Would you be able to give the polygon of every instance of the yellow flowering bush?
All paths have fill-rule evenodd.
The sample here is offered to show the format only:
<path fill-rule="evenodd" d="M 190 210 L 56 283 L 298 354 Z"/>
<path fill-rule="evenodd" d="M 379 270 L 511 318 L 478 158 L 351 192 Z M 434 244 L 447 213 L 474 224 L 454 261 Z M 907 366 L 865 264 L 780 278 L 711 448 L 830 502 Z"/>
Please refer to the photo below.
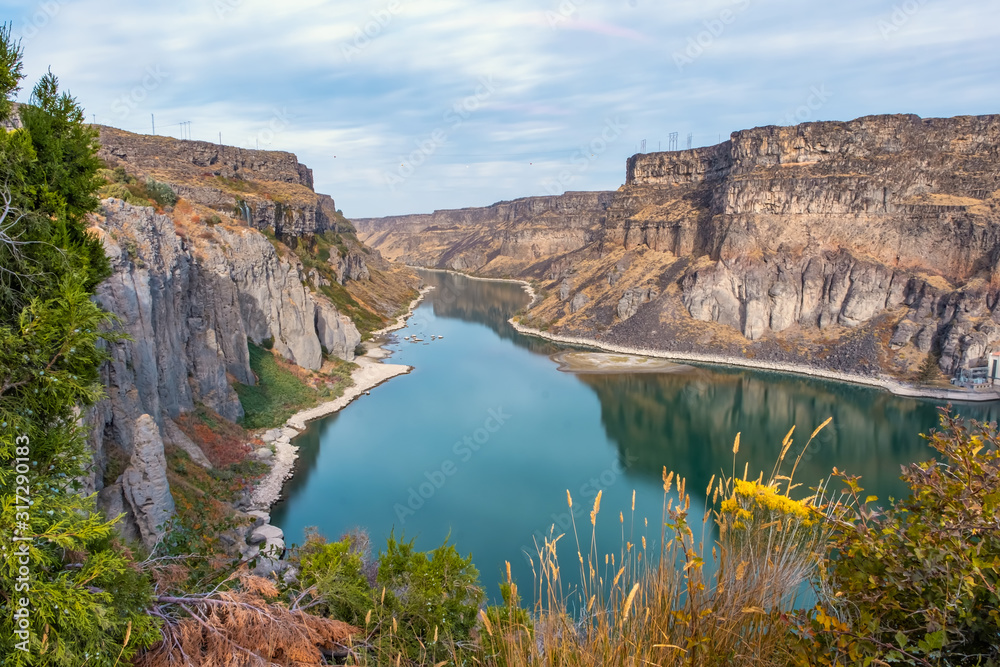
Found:
<path fill-rule="evenodd" d="M 781 493 L 778 484 L 765 484 L 759 481 L 751 481 L 735 479 L 731 496 L 722 502 L 720 508 L 720 518 L 732 529 L 739 530 L 755 526 L 760 526 L 775 521 L 781 522 L 790 529 L 795 523 L 810 528 L 816 523 L 815 511 L 810 499 L 795 500 Z"/>

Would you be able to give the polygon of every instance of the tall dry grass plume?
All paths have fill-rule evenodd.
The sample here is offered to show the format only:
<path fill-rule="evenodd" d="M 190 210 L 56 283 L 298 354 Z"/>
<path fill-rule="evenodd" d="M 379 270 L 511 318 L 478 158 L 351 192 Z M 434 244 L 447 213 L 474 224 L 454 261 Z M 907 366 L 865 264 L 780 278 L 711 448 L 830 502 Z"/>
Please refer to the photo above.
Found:
<path fill-rule="evenodd" d="M 582 541 L 574 520 L 571 537 L 551 530 L 532 560 L 535 602 L 530 621 L 516 614 L 512 603 L 507 613 L 494 614 L 483 629 L 488 635 L 482 662 L 507 667 L 685 665 L 788 665 L 788 626 L 783 616 L 792 610 L 803 582 L 813 578 L 826 541 L 824 513 L 836 504 L 824 501 L 825 482 L 820 482 L 808 497 L 793 499 L 793 492 L 802 487 L 792 481 L 802 455 L 797 457 L 788 474 L 780 474 L 793 445 L 793 428 L 784 439 L 780 455 L 768 479 L 735 474 L 740 441 L 736 436 L 732 474 L 709 482 L 705 514 L 690 518 L 691 499 L 685 479 L 663 469 L 664 494 L 659 549 L 654 549 L 645 533 L 636 535 L 634 493 L 627 533 L 624 512 L 619 514 L 623 542 L 618 553 L 598 554 L 595 532 L 600 511 L 600 493 L 592 508 L 590 542 Z M 567 538 L 575 541 L 581 583 L 570 590 L 563 578 L 557 546 Z M 696 538 L 695 521 L 701 521 L 701 535 L 719 534 L 711 549 Z M 826 421 L 813 432 L 804 450 L 831 420 Z M 567 491 L 567 503 L 572 509 L 573 499 Z"/>

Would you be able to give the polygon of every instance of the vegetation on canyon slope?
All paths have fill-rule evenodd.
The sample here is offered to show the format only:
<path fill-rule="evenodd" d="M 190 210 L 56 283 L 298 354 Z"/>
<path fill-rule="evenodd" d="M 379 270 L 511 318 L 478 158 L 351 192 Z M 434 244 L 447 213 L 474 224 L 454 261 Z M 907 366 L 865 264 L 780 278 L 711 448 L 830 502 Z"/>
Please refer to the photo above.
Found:
<path fill-rule="evenodd" d="M 450 544 L 425 554 L 392 537 L 376 557 L 361 534 L 328 543 L 316 535 L 292 555 L 300 577 L 279 582 L 252 576 L 246 566 L 203 539 L 196 550 L 180 531 L 150 552 L 117 536 L 114 519 L 102 518 L 84 487 L 91 465 L 77 411 L 101 398 L 100 366 L 107 356 L 109 317 L 89 298 L 109 270 L 99 242 L 85 234 L 85 215 L 98 204 L 93 192 L 100 186 L 93 134 L 84 127 L 82 111 L 51 74 L 44 77 L 21 114 L 24 129 L 0 132 L 5 209 L 0 232 L 0 664 L 56 666 L 321 665 L 338 656 L 355 664 L 626 665 L 997 664 L 1000 629 L 1000 538 L 995 517 L 1000 501 L 1000 438 L 994 428 L 943 415 L 942 429 L 927 438 L 942 459 L 908 466 L 902 475 L 912 491 L 906 499 L 884 503 L 864 495 L 858 479 L 834 471 L 847 490 L 834 497 L 830 485 L 807 494 L 796 485 L 791 432 L 783 444 L 782 459 L 768 478 L 737 474 L 738 439 L 732 473 L 706 489 L 709 510 L 701 517 L 689 517 L 691 494 L 684 482 L 665 472 L 662 524 L 648 534 L 625 534 L 618 554 L 599 554 L 592 535 L 600 516 L 600 494 L 590 513 L 591 542 L 574 527 L 572 536 L 551 535 L 535 556 L 537 579 L 528 597 L 509 576 L 502 586 L 506 604 L 484 609 L 476 568 Z M 216 468 L 185 477 L 193 498 L 212 498 L 230 492 L 237 476 L 255 472 L 232 455 L 236 435 L 209 450 Z M 10 117 L 12 97 L 21 79 L 21 53 L 6 27 L 0 33 L 0 117 Z M 557 554 L 557 542 L 574 539 L 582 585 L 568 590 Z M 815 608 L 795 611 L 794 596 L 807 578 L 815 584 Z M 190 530 L 222 537 L 208 514 L 191 516 Z M 697 542 L 697 521 L 719 531 L 715 545 Z M 217 417 L 207 413 L 192 416 L 206 426 Z M 178 455 L 174 469 L 196 465 Z M 199 423 L 181 424 L 197 436 Z"/>
<path fill-rule="evenodd" d="M 317 405 L 320 401 L 331 400 L 343 395 L 344 391 L 353 384 L 351 373 L 357 364 L 333 358 L 328 359 L 322 373 L 309 373 L 279 358 L 267 349 L 248 342 L 251 368 L 258 379 L 256 386 L 236 384 L 235 388 L 245 411 L 243 426 L 250 429 L 277 427 L 282 424 L 296 412 Z"/>
<path fill-rule="evenodd" d="M 22 130 L 0 132 L 0 166 L 5 206 L 0 226 L 0 533 L 3 537 L 0 565 L 0 652 L 6 663 L 77 666 L 93 658 L 96 665 L 124 658 L 157 640 L 156 622 L 144 612 L 151 590 L 149 579 L 136 570 L 128 550 L 116 540 L 113 523 L 96 512 L 93 496 L 82 495 L 82 481 L 89 474 L 90 456 L 75 410 L 93 403 L 101 394 L 98 370 L 115 335 L 101 332 L 109 317 L 89 299 L 95 287 L 110 273 L 101 243 L 85 233 L 85 215 L 96 206 L 97 168 L 93 134 L 82 124 L 83 114 L 72 97 L 59 91 L 57 78 L 49 72 L 35 85 L 30 104 L 21 108 Z M 21 81 L 21 51 L 6 25 L 0 32 L 0 113 L 5 121 L 12 113 L 11 99 Z"/>

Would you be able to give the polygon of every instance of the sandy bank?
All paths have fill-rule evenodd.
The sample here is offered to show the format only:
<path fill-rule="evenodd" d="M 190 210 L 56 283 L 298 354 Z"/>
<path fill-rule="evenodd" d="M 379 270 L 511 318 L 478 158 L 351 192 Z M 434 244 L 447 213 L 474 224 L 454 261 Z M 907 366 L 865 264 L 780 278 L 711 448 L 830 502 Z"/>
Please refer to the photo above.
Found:
<path fill-rule="evenodd" d="M 298 447 L 291 443 L 294 437 L 306 429 L 308 422 L 333 414 L 341 410 L 367 391 L 393 378 L 411 371 L 412 367 L 406 365 L 381 363 L 381 359 L 391 356 L 388 351 L 380 346 L 371 348 L 366 355 L 356 358 L 355 362 L 359 367 L 352 372 L 353 386 L 347 388 L 342 396 L 336 399 L 299 412 L 290 417 L 282 427 L 268 431 L 264 439 L 274 444 L 274 457 L 270 472 L 257 484 L 251 497 L 251 509 L 267 514 L 274 503 L 279 499 L 285 482 L 293 475 L 294 463 L 298 456 Z M 398 317 L 396 323 L 372 333 L 377 338 L 406 326 L 406 322 L 425 295 L 433 287 L 423 287 L 416 299 L 412 301 L 406 313 Z"/>
<path fill-rule="evenodd" d="M 695 370 L 693 366 L 677 363 L 668 359 L 623 354 L 570 351 L 564 351 L 551 355 L 551 359 L 559 364 L 558 371 L 582 374 L 654 373 L 677 373 Z"/>

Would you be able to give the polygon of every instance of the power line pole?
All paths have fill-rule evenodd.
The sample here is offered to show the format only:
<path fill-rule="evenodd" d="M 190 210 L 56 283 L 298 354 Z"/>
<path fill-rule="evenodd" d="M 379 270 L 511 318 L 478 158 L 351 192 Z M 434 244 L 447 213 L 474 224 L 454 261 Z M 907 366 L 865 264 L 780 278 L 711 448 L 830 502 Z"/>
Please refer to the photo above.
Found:
<path fill-rule="evenodd" d="M 152 125 L 152 134 L 156 136 L 155 125 L 155 115 L 151 113 Z"/>
<path fill-rule="evenodd" d="M 678 132 L 671 132 L 668 136 L 668 151 L 678 151 Z"/>

